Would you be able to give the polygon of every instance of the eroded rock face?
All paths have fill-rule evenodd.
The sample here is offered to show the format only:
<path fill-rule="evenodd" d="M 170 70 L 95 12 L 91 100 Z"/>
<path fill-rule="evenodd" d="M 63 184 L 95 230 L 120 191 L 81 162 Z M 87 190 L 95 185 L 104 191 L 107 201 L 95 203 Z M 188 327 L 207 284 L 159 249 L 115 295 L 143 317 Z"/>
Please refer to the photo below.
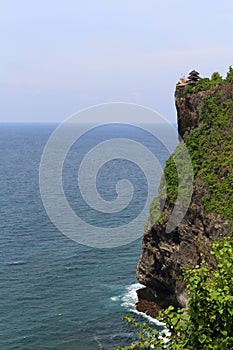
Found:
<path fill-rule="evenodd" d="M 136 305 L 137 310 L 141 312 L 145 313 L 155 318 L 157 317 L 159 311 L 163 310 L 162 309 L 161 304 L 160 306 L 157 302 L 156 304 L 157 296 L 154 290 L 150 288 L 146 287 L 144 288 L 142 288 L 137 291 L 138 299 L 139 300 L 137 304 Z"/>
<path fill-rule="evenodd" d="M 154 296 L 153 302 L 147 296 L 147 292 L 138 293 L 139 299 L 139 305 L 141 300 L 147 300 L 154 303 L 163 308 L 172 305 L 176 307 L 184 307 L 187 302 L 187 297 L 185 293 L 185 282 L 180 278 L 181 274 L 181 268 L 184 266 L 191 268 L 200 263 L 204 256 L 209 265 L 214 265 L 214 261 L 210 253 L 210 246 L 213 239 L 227 234 L 230 230 L 230 223 L 223 220 L 220 216 L 216 218 L 212 213 L 206 213 L 201 201 L 202 198 L 205 194 L 205 185 L 199 183 L 199 179 L 195 177 L 194 184 L 194 190 L 189 208 L 185 216 L 176 229 L 170 233 L 166 233 L 166 225 L 173 208 L 172 204 L 166 203 L 164 210 L 166 212 L 161 223 L 154 225 L 148 220 L 145 228 L 141 254 L 137 268 L 136 274 L 138 281 L 149 289 L 149 294 Z M 185 139 L 188 134 L 192 129 L 197 127 L 203 99 L 210 92 L 204 91 L 185 98 L 176 99 L 176 104 L 178 115 L 179 134 Z M 224 99 L 233 98 L 232 86 L 215 88 L 214 92 L 218 89 L 224 90 L 222 95 Z"/>
<path fill-rule="evenodd" d="M 187 136 L 190 131 L 198 126 L 203 100 L 207 95 L 212 95 L 217 93 L 215 92 L 221 91 L 221 98 L 223 101 L 229 99 L 233 100 L 233 84 L 222 85 L 211 90 L 203 91 L 192 94 L 190 94 L 185 97 L 178 98 L 177 96 L 175 99 L 175 103 L 177 111 L 178 132 L 182 139 L 185 140 Z"/>
<path fill-rule="evenodd" d="M 184 218 L 175 231 L 168 234 L 166 232 L 166 219 L 169 217 L 169 213 L 162 223 L 154 226 L 148 221 L 145 229 L 141 254 L 137 269 L 136 275 L 139 282 L 153 290 L 155 295 L 154 302 L 162 307 L 166 307 L 170 305 L 177 307 L 185 307 L 187 302 L 187 297 L 185 291 L 185 282 L 180 278 L 181 274 L 181 268 L 184 266 L 191 268 L 200 263 L 203 257 L 213 266 L 214 262 L 210 253 L 210 245 L 213 239 L 229 232 L 230 226 L 229 222 L 223 221 L 220 217 L 216 218 L 211 214 L 206 213 L 200 201 L 202 194 L 198 191 L 194 190 L 190 206 Z"/>

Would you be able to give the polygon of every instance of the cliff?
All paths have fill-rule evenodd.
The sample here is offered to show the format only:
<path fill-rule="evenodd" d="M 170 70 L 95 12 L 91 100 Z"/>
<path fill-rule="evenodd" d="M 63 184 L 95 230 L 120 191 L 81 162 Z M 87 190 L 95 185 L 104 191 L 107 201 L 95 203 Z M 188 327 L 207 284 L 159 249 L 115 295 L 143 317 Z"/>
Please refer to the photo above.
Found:
<path fill-rule="evenodd" d="M 176 93 L 175 103 L 177 110 L 178 130 L 188 149 L 192 162 L 194 174 L 193 192 L 190 205 L 183 219 L 172 232 L 166 234 L 166 226 L 174 206 L 174 200 L 171 188 L 174 187 L 172 161 L 168 160 L 165 170 L 165 174 L 167 189 L 167 197 L 162 214 L 157 222 L 153 223 L 153 215 L 150 216 L 145 227 L 141 254 L 137 268 L 136 276 L 139 282 L 147 287 L 138 291 L 139 302 L 137 306 L 138 310 L 146 312 L 155 317 L 158 309 L 171 305 L 182 307 L 186 305 L 187 299 L 185 292 L 185 284 L 182 278 L 182 270 L 185 266 L 192 268 L 204 259 L 211 265 L 215 264 L 210 253 L 210 245 L 213 240 L 230 234 L 233 226 L 233 83 L 225 83 L 210 90 L 191 93 L 181 96 Z M 155 202 L 158 206 L 162 199 L 161 193 Z"/>

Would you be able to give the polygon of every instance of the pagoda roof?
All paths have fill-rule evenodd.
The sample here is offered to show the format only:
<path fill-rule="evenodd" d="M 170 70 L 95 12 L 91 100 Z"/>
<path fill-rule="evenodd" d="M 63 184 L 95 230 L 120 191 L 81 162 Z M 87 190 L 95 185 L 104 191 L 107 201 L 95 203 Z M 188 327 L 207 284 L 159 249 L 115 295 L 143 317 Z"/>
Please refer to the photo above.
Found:
<path fill-rule="evenodd" d="M 193 70 L 189 73 L 188 80 L 189 83 L 193 82 L 193 83 L 195 82 L 196 84 L 199 79 L 200 79 L 199 74 L 197 71 Z"/>
<path fill-rule="evenodd" d="M 199 75 L 199 72 L 195 71 L 197 70 L 193 70 L 188 74 L 191 75 Z"/>

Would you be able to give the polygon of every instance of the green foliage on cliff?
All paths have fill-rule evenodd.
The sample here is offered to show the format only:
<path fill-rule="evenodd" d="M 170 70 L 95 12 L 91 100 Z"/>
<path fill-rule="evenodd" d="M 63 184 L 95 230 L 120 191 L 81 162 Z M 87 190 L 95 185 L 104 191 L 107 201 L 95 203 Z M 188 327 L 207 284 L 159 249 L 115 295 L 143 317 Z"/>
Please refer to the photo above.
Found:
<path fill-rule="evenodd" d="M 129 346 L 125 347 L 116 347 L 117 350 L 149 349 L 153 348 L 159 350 L 165 349 L 170 350 L 192 350 L 196 349 L 209 350 L 225 350 L 232 349 L 233 345 L 233 325 L 232 321 L 233 315 L 233 277 L 232 273 L 233 267 L 233 244 L 232 239 L 225 238 L 219 242 L 215 242 L 212 247 L 212 254 L 216 260 L 217 264 L 217 268 L 213 269 L 203 261 L 201 265 L 196 267 L 192 270 L 185 270 L 185 278 L 187 286 L 187 292 L 189 300 L 188 308 L 177 310 L 171 307 L 159 314 L 159 319 L 166 322 L 166 325 L 171 332 L 168 343 L 165 344 L 160 334 L 146 323 L 142 324 L 138 323 L 128 315 L 125 321 L 135 326 L 138 333 L 138 340 Z"/>
<path fill-rule="evenodd" d="M 223 218 L 231 220 L 233 225 L 233 139 L 232 135 L 233 115 L 233 101 L 229 100 L 222 102 L 220 92 L 214 95 L 205 97 L 203 102 L 202 111 L 200 117 L 200 124 L 199 128 L 192 131 L 188 136 L 186 141 L 186 145 L 189 151 L 192 161 L 195 177 L 199 177 L 201 185 L 205 185 L 205 194 L 202 199 L 202 201 L 207 212 L 211 212 L 215 214 L 220 214 Z"/>
<path fill-rule="evenodd" d="M 175 203 L 176 197 L 177 199 L 179 178 L 176 166 L 174 159 L 175 155 L 180 154 L 179 149 L 181 149 L 183 145 L 179 145 L 176 149 L 174 153 L 173 157 L 171 157 L 166 161 L 166 165 L 160 183 L 158 191 L 159 195 L 155 197 L 150 206 L 150 216 L 152 222 L 157 223 L 161 221 L 163 217 L 163 208 L 165 204 L 165 199 L 172 203 Z"/>
<path fill-rule="evenodd" d="M 217 72 L 214 72 L 211 76 L 211 78 L 200 78 L 196 85 L 197 86 L 192 86 L 188 85 L 186 86 L 184 91 L 184 95 L 196 93 L 202 91 L 210 90 L 217 87 L 218 86 L 230 83 L 233 83 L 233 68 L 230 66 L 225 79 L 223 79 L 221 75 Z"/>
<path fill-rule="evenodd" d="M 216 261 L 216 268 L 209 267 L 205 261 L 193 269 L 185 269 L 184 274 L 189 302 L 187 309 L 175 310 L 171 307 L 160 313 L 158 318 L 165 322 L 171 333 L 169 342 L 165 345 L 157 331 L 145 324 L 138 323 L 130 317 L 126 317 L 126 321 L 135 326 L 138 332 L 138 340 L 133 344 L 127 347 L 118 347 L 117 350 L 149 349 L 153 348 L 159 350 L 165 349 L 170 350 L 182 349 L 189 350 L 199 349 L 206 350 L 222 350 L 233 349 L 233 273 L 233 242 L 232 237 L 222 239 L 212 245 L 212 254 Z M 231 98 L 227 100 L 223 90 L 212 92 L 204 98 L 197 128 L 193 129 L 186 138 L 186 143 L 192 162 L 196 186 L 202 195 L 202 202 L 206 211 L 230 221 L 233 229 L 233 139 L 232 135 L 233 117 L 233 102 Z M 177 172 L 177 164 L 184 164 L 184 170 L 186 168 L 181 156 L 182 143 L 167 161 L 159 190 L 159 195 L 151 204 L 151 216 L 157 213 L 166 200 L 170 205 L 175 203 L 178 193 L 178 187 L 181 183 L 185 187 L 189 172 L 185 177 Z M 233 70 L 230 66 L 229 73 L 222 84 L 233 83 Z M 214 74 L 211 79 L 217 82 L 220 78 L 218 74 Z M 164 218 L 160 213 L 159 220 Z"/>
<path fill-rule="evenodd" d="M 214 94 L 208 95 L 203 99 L 202 110 L 199 119 L 199 127 L 191 131 L 188 136 L 185 143 L 190 155 L 195 178 L 198 179 L 198 184 L 204 187 L 204 194 L 202 198 L 202 202 L 206 211 L 211 212 L 217 216 L 219 214 L 223 218 L 231 221 L 233 228 L 233 139 L 232 135 L 233 117 L 233 100 L 223 100 L 219 91 Z M 156 210 L 161 209 L 159 204 L 164 203 L 167 194 L 167 201 L 171 204 L 175 202 L 178 191 L 178 184 L 184 189 L 188 189 L 186 185 L 189 173 L 188 169 L 186 170 L 185 163 L 182 156 L 182 143 L 177 148 L 172 156 L 167 160 L 164 172 L 164 176 L 161 181 L 159 189 L 159 197 L 152 202 L 150 212 L 151 216 L 155 218 Z M 177 163 L 182 167 L 182 172 L 177 172 Z M 159 216 L 161 221 L 162 215 Z"/>
<path fill-rule="evenodd" d="M 224 80 L 228 83 L 233 83 L 233 69 L 231 65 L 229 68 L 228 74 L 227 72 L 226 80 Z"/>
<path fill-rule="evenodd" d="M 178 198 L 179 203 L 182 203 L 182 206 L 188 206 L 189 204 L 192 193 L 193 173 L 192 165 L 191 160 L 186 147 L 183 142 L 177 146 L 177 147 L 170 158 L 166 161 L 166 165 L 160 183 L 158 191 L 159 195 L 152 202 L 150 206 L 150 216 L 153 223 L 162 221 L 164 213 L 162 211 L 166 201 L 173 205 Z"/>

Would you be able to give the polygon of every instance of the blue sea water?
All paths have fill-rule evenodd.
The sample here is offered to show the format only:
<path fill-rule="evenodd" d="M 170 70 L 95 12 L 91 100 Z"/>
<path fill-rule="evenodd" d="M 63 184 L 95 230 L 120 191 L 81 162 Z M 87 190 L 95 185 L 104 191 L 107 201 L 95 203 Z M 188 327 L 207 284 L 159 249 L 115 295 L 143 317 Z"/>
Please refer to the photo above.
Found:
<path fill-rule="evenodd" d="M 39 185 L 39 164 L 44 147 L 55 126 L 54 124 L 1 124 L 0 129 L 0 191 L 1 195 L 0 214 L 0 285 L 1 292 L 0 306 L 0 349 L 8 350 L 51 349 L 62 350 L 66 349 L 91 350 L 102 348 L 110 350 L 119 345 L 129 344 L 133 340 L 131 330 L 122 322 L 122 317 L 130 311 L 135 312 L 136 290 L 140 286 L 134 276 L 141 249 L 141 238 L 129 244 L 109 249 L 98 249 L 82 245 L 69 239 L 56 228 L 47 215 L 41 199 Z M 68 186 L 74 186 L 72 169 L 70 169 L 70 177 L 64 184 L 68 199 L 72 202 L 72 191 Z M 140 181 L 141 173 L 135 172 L 135 184 L 139 197 L 143 198 L 147 192 L 145 186 L 137 186 L 137 181 Z M 104 188 L 109 184 L 102 179 L 104 175 L 99 178 L 99 187 L 107 201 L 113 195 Z M 157 145 L 157 153 L 160 153 L 162 166 L 168 154 Z M 125 169 L 125 163 L 110 166 L 121 170 Z M 72 168 L 72 158 L 67 160 L 65 168 Z M 110 133 L 106 128 L 105 133 Z M 107 167 L 105 172 L 110 172 Z M 75 211 L 75 200 L 73 206 Z"/>

